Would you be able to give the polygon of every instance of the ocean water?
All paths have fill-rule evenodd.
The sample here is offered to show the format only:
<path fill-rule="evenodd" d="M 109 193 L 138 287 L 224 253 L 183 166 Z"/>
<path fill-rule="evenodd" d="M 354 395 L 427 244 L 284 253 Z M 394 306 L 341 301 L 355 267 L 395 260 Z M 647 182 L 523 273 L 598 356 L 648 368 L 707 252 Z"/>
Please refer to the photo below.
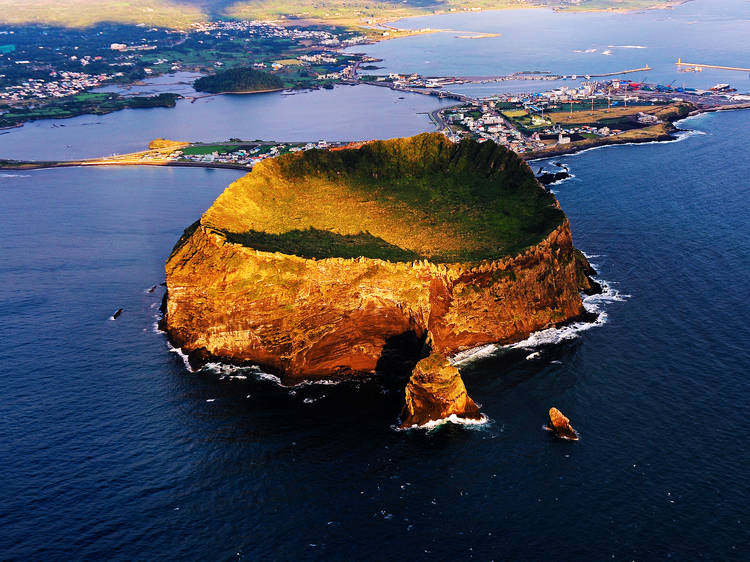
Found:
<path fill-rule="evenodd" d="M 682 124 L 696 131 L 678 142 L 604 148 L 561 159 L 576 176 L 553 187 L 571 222 L 576 245 L 587 252 L 616 297 L 588 303 L 603 312 L 599 327 L 536 338 L 537 346 L 500 350 L 461 363 L 467 389 L 491 421 L 479 426 L 445 424 L 430 430 L 395 431 L 394 425 L 403 400 L 403 380 L 283 388 L 258 372 L 189 371 L 154 327 L 165 258 L 180 234 L 239 173 L 225 170 L 148 168 L 62 169 L 0 175 L 0 366 L 0 472 L 3 476 L 0 510 L 0 550 L 2 559 L 360 559 L 631 559 L 746 559 L 750 537 L 747 505 L 750 457 L 745 432 L 750 409 L 748 301 L 748 183 L 745 157 L 750 140 L 750 112 L 705 115 Z M 543 427 L 550 406 L 561 408 L 582 437 L 574 443 L 555 440 Z M 108 319 L 120 306 L 125 310 L 117 320 Z"/>
<path fill-rule="evenodd" d="M 546 9 L 522 9 L 417 17 L 398 21 L 393 25 L 407 29 L 448 29 L 452 31 L 424 35 L 350 48 L 354 52 L 364 52 L 382 59 L 380 72 L 417 72 L 424 75 L 475 76 L 503 75 L 515 72 L 541 71 L 567 75 L 600 74 L 650 66 L 653 70 L 625 75 L 631 80 L 700 88 L 709 88 L 718 82 L 730 83 L 741 92 L 750 90 L 749 73 L 707 69 L 698 73 L 678 72 L 675 64 L 679 58 L 686 62 L 747 68 L 747 38 L 750 34 L 750 6 L 746 0 L 693 0 L 672 9 L 622 13 L 602 12 L 582 13 L 556 12 Z M 493 91 L 520 91 L 517 83 L 496 83 Z M 466 39 L 467 32 L 500 34 L 496 37 Z M 472 88 L 450 88 L 472 95 Z M 526 91 L 538 91 L 530 84 Z"/>

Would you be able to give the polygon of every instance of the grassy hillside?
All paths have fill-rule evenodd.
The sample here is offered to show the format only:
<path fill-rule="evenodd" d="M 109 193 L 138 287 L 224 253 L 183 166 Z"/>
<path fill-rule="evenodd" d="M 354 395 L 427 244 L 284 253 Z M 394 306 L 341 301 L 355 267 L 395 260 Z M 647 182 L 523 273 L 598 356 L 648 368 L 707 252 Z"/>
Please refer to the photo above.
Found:
<path fill-rule="evenodd" d="M 478 261 L 513 254 L 540 241 L 565 219 L 553 196 L 540 187 L 527 165 L 514 153 L 491 142 L 477 143 L 468 139 L 455 145 L 437 132 L 414 137 L 369 143 L 358 149 L 307 151 L 264 161 L 256 166 L 252 173 L 232 184 L 202 217 L 202 224 L 229 234 L 229 240 L 262 250 L 292 253 L 306 257 L 351 257 L 362 256 L 403 261 L 423 259 L 439 262 Z"/>
<path fill-rule="evenodd" d="M 36 23 L 54 24 L 72 27 L 86 27 L 105 21 L 179 28 L 198 21 L 233 17 L 249 19 L 287 17 L 347 25 L 357 25 L 370 18 L 390 20 L 408 16 L 477 8 L 486 9 L 500 9 L 517 7 L 542 6 L 579 10 L 626 9 L 641 9 L 679 4 L 685 0 L 584 0 L 577 6 L 563 0 L 297 0 L 72 0 L 0 0 L 0 23 L 13 24 Z"/>

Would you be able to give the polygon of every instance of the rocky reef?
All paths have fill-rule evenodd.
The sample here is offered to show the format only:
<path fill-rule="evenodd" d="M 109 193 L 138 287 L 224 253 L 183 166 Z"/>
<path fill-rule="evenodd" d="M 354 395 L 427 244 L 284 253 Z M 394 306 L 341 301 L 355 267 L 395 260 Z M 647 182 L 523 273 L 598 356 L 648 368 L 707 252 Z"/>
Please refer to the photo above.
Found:
<path fill-rule="evenodd" d="M 517 342 L 532 332 L 578 318 L 585 314 L 579 291 L 594 289 L 585 257 L 573 247 L 569 224 L 553 195 L 541 188 L 528 166 L 512 152 L 490 142 L 465 141 L 455 144 L 438 134 L 373 142 L 343 150 L 313 150 L 262 161 L 251 173 L 230 185 L 201 218 L 184 232 L 166 263 L 168 289 L 163 324 L 173 344 L 187 353 L 194 368 L 212 359 L 235 364 L 255 364 L 280 375 L 286 384 L 319 378 L 352 378 L 380 373 L 393 355 L 415 369 L 406 391 L 403 425 L 408 426 L 448 416 L 478 417 L 478 409 L 468 396 L 458 371 L 446 361 L 451 354 L 484 344 Z"/>

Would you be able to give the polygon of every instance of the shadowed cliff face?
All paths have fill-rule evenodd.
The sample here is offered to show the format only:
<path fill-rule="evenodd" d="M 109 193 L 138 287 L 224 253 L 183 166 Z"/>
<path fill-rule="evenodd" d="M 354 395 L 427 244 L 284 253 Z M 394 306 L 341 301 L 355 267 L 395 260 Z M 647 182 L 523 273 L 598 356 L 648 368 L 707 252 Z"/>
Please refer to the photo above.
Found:
<path fill-rule="evenodd" d="M 524 163 L 511 153 L 492 146 L 484 150 L 484 162 L 469 162 L 465 154 L 477 155 L 477 147 L 453 145 L 439 135 L 421 135 L 415 138 L 381 142 L 374 153 L 358 154 L 362 149 L 340 151 L 323 165 L 324 154 L 299 155 L 260 169 L 232 185 L 180 239 L 166 265 L 168 295 L 164 323 L 172 342 L 187 352 L 196 366 L 212 358 L 235 363 L 255 363 L 280 374 L 286 382 L 326 377 L 354 377 L 379 370 L 398 352 L 411 366 L 432 350 L 431 361 L 422 360 L 414 372 L 411 405 L 429 404 L 428 412 L 410 411 L 408 418 L 416 424 L 465 411 L 475 417 L 464 398 L 434 396 L 428 401 L 425 394 L 450 389 L 457 397 L 460 377 L 445 384 L 430 384 L 430 364 L 441 381 L 447 371 L 440 359 L 462 350 L 489 343 L 519 341 L 534 331 L 580 316 L 584 311 L 579 293 L 588 278 L 581 258 L 573 247 L 568 223 L 552 196 L 539 186 Z M 408 194 L 401 175 L 394 173 L 392 182 L 383 175 L 366 189 L 352 179 L 396 167 L 424 191 L 418 198 Z M 422 168 L 451 171 L 451 161 L 460 161 L 459 182 L 448 178 L 432 184 L 416 173 Z M 454 209 L 456 221 L 444 221 L 457 191 L 463 190 L 461 209 Z M 534 242 L 510 253 L 491 243 L 493 239 L 504 248 L 514 248 L 518 237 Z M 477 257 L 486 250 L 489 258 L 464 262 L 454 261 L 458 255 Z M 504 185 L 498 163 L 510 170 L 511 186 Z M 543 218 L 534 215 L 527 226 L 524 216 L 538 206 Z M 312 169 L 309 182 L 300 170 L 305 161 Z M 461 186 L 465 177 L 473 186 L 470 191 Z M 470 237 L 472 226 L 477 226 L 477 242 Z M 405 150 L 413 167 L 401 162 Z M 451 255 L 447 262 L 436 261 L 439 255 Z M 334 164 L 349 166 L 336 174 Z M 435 239 L 424 238 L 424 231 L 435 234 Z M 358 155 L 367 162 L 358 168 Z"/>

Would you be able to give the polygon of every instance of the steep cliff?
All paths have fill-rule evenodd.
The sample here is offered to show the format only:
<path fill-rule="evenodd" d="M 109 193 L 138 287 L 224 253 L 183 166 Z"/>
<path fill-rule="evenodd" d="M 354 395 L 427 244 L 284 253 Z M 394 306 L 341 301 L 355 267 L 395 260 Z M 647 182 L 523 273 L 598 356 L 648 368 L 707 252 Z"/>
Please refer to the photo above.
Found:
<path fill-rule="evenodd" d="M 415 363 L 429 352 L 442 356 L 487 343 L 519 341 L 531 332 L 584 314 L 579 291 L 590 288 L 584 262 L 573 246 L 568 222 L 554 198 L 536 182 L 528 166 L 513 153 L 491 143 L 452 143 L 437 133 L 408 138 L 374 142 L 356 149 L 306 152 L 264 161 L 249 174 L 231 185 L 177 243 L 166 265 L 168 292 L 164 324 L 172 342 L 188 353 L 193 367 L 213 358 L 228 362 L 257 364 L 280 374 L 286 382 L 326 377 L 353 377 L 378 371 L 385 356 L 398 352 Z M 429 388 L 457 389 L 454 383 L 426 385 L 424 362 L 412 381 L 422 397 Z M 454 413 L 449 407 L 443 412 L 431 407 L 428 420 Z M 425 422 L 423 415 L 411 411 L 407 416 Z"/>

